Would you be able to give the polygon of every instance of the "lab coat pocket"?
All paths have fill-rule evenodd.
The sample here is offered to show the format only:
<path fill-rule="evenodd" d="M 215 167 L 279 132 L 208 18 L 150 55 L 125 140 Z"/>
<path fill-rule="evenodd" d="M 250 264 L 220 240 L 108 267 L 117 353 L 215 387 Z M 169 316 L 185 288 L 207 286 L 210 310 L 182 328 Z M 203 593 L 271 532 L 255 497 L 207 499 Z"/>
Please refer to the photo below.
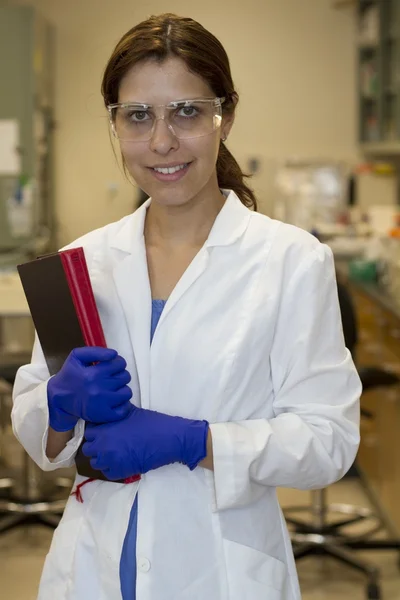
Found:
<path fill-rule="evenodd" d="M 262 552 L 232 541 L 224 539 L 223 544 L 227 571 L 229 594 L 229 600 L 271 600 L 290 600 L 287 590 L 288 575 L 286 565 L 282 562 Z"/>

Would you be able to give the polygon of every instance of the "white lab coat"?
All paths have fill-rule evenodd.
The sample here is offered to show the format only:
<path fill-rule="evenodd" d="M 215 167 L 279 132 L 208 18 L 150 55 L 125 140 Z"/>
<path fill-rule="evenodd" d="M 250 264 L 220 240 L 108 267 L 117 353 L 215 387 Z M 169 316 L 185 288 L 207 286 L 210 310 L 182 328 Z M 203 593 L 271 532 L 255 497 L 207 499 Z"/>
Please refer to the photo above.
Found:
<path fill-rule="evenodd" d="M 83 505 L 71 496 L 45 562 L 38 600 L 120 600 L 119 563 L 131 507 L 137 493 L 139 503 L 137 545 L 137 600 L 298 600 L 300 595 L 289 535 L 277 500 L 276 487 L 283 486 L 305 489 L 325 487 L 341 477 L 353 462 L 359 442 L 359 408 L 360 382 L 343 339 L 331 251 L 308 233 L 246 209 L 234 193 L 230 192 L 206 242 L 169 297 L 150 348 L 151 295 L 147 269 L 143 231 L 147 203 L 131 216 L 81 237 L 69 247 L 83 245 L 108 346 L 116 349 L 125 358 L 132 377 L 133 402 L 145 408 L 211 422 L 215 472 L 199 467 L 193 471 L 178 463 L 145 474 L 140 482 L 128 485 L 97 481 L 82 488 Z M 38 343 L 34 344 L 32 363 L 21 368 L 16 378 L 12 418 L 15 434 L 37 464 L 46 471 L 72 465 L 83 434 L 83 422 L 78 422 L 74 437 L 52 463 L 45 456 L 48 416 L 46 388 L 49 375 Z"/>

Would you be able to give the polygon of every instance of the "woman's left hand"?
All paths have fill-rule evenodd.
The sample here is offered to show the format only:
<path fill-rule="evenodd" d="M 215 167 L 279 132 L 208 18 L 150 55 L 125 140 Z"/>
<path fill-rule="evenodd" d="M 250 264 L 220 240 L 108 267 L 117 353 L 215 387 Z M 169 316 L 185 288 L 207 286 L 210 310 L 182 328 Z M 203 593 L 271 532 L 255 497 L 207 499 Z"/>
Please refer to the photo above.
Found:
<path fill-rule="evenodd" d="M 133 406 L 133 410 L 125 419 L 115 422 L 98 425 L 86 424 L 85 435 L 86 440 L 82 449 L 84 454 L 88 457 L 93 468 L 101 471 L 110 480 L 126 479 L 131 476 L 142 474 L 166 465 L 178 462 L 186 465 L 192 470 L 207 456 L 207 439 L 209 426 L 207 421 L 194 420 L 171 416 L 161 413 Z"/>

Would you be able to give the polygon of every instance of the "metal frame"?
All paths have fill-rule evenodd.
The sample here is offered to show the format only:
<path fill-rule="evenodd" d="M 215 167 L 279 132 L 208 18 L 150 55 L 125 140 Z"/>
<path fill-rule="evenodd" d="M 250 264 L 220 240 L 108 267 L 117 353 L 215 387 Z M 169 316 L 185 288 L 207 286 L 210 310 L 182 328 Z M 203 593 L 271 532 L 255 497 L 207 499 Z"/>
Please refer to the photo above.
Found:
<path fill-rule="evenodd" d="M 370 537 L 388 527 L 387 520 L 375 504 L 375 510 L 346 504 L 327 504 L 327 490 L 325 489 L 311 491 L 311 506 L 289 507 L 284 510 L 284 514 L 289 527 L 294 554 L 296 560 L 312 555 L 324 555 L 336 559 L 344 564 L 361 572 L 367 577 L 367 599 L 377 600 L 381 598 L 379 585 L 380 573 L 378 568 L 366 561 L 354 557 L 350 550 L 366 550 L 370 549 L 391 550 L 400 550 L 400 538 L 389 540 L 375 540 Z M 341 531 L 352 524 L 370 521 L 370 526 L 363 533 L 354 535 Z M 311 520 L 305 521 L 291 517 L 291 513 L 306 512 L 311 513 Z M 343 518 L 333 521 L 327 517 L 333 513 L 344 516 Z M 364 490 L 369 495 L 368 490 Z"/>

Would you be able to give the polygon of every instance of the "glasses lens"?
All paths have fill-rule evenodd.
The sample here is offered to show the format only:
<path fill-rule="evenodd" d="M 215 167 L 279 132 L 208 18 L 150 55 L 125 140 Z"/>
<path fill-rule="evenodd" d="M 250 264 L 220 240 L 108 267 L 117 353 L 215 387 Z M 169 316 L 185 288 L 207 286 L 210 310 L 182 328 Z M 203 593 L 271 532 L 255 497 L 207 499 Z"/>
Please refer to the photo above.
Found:
<path fill-rule="evenodd" d="M 177 138 L 181 139 L 205 136 L 211 133 L 220 126 L 222 118 L 222 111 L 220 101 L 210 100 L 202 100 L 198 101 L 189 101 L 176 103 L 172 106 L 166 106 L 163 117 L 167 125 Z M 111 109 L 111 118 L 115 135 L 120 141 L 147 141 L 151 139 L 154 124 L 157 119 L 153 109 L 145 109 L 139 105 L 122 106 Z"/>
<path fill-rule="evenodd" d="M 126 141 L 145 141 L 150 139 L 153 125 L 153 118 L 150 112 L 142 107 L 133 105 L 128 106 L 113 108 L 111 112 L 111 118 L 115 134 L 118 139 Z"/>
<path fill-rule="evenodd" d="M 205 136 L 211 133 L 220 126 L 222 115 L 221 107 L 217 105 L 213 99 L 209 101 L 199 101 L 187 102 L 180 104 L 176 107 L 168 107 L 168 120 L 176 136 L 181 139 Z"/>

